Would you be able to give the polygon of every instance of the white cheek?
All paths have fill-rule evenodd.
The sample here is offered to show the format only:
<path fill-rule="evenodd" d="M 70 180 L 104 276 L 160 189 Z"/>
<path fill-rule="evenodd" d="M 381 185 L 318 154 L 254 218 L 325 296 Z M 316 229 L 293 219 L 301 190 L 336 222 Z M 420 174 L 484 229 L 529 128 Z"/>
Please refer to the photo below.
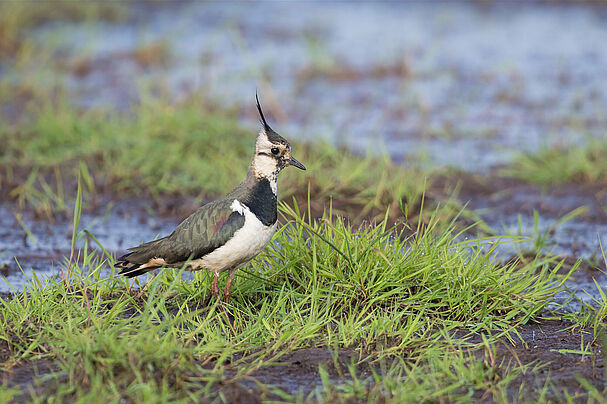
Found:
<path fill-rule="evenodd" d="M 273 158 L 268 156 L 260 155 L 262 156 L 257 156 L 254 162 L 256 174 L 269 178 L 277 171 L 277 161 Z"/>
<path fill-rule="evenodd" d="M 274 146 L 273 145 L 268 139 L 264 131 L 262 130 L 259 134 L 256 140 L 256 147 L 258 150 L 263 149 L 268 149 Z"/>

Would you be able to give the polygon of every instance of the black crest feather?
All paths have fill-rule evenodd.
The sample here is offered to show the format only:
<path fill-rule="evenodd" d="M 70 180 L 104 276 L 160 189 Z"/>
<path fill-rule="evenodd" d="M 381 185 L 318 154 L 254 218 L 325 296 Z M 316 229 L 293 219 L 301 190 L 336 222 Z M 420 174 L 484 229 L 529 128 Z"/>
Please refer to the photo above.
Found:
<path fill-rule="evenodd" d="M 261 108 L 257 92 L 256 93 L 256 97 L 257 107 L 260 117 L 261 123 L 263 124 L 264 130 L 268 139 L 273 143 L 278 144 L 288 144 L 288 142 L 281 136 L 270 127 L 265 118 Z"/>
<path fill-rule="evenodd" d="M 266 132 L 272 131 L 271 127 L 270 127 L 266 121 L 263 113 L 261 108 L 257 92 L 256 93 L 256 103 L 257 107 L 260 117 L 261 122 L 263 125 Z"/>

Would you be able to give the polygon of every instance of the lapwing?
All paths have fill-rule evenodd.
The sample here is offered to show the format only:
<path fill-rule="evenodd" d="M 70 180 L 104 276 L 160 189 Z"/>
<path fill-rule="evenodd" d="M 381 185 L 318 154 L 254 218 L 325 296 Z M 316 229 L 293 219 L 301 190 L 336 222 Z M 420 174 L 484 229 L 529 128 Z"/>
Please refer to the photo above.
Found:
<path fill-rule="evenodd" d="M 206 269 L 214 274 L 211 290 L 212 294 L 219 300 L 218 275 L 226 270 L 230 272 L 224 292 L 224 300 L 229 300 L 232 281 L 238 268 L 248 262 L 261 252 L 269 242 L 277 228 L 277 177 L 281 170 L 290 165 L 305 171 L 305 166 L 291 156 L 291 148 L 289 142 L 270 127 L 265 118 L 256 94 L 256 102 L 262 126 L 256 140 L 254 156 L 246 177 L 243 182 L 222 198 L 209 203 L 201 207 L 179 224 L 175 230 L 168 236 L 128 249 L 130 252 L 117 259 L 116 267 L 123 269 L 118 273 L 131 278 L 158 268 L 186 268 L 192 271 Z"/>

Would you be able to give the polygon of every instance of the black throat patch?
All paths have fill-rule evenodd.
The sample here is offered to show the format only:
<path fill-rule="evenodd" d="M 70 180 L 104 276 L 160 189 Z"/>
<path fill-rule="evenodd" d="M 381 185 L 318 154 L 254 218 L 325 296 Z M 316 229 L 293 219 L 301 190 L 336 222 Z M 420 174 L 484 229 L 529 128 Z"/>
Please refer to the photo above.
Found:
<path fill-rule="evenodd" d="M 248 207 L 251 212 L 266 226 L 272 226 L 277 220 L 277 199 L 271 188 L 270 181 L 266 178 L 261 178 L 256 181 L 256 183 L 251 191 L 246 197 L 242 198 L 241 202 Z"/>

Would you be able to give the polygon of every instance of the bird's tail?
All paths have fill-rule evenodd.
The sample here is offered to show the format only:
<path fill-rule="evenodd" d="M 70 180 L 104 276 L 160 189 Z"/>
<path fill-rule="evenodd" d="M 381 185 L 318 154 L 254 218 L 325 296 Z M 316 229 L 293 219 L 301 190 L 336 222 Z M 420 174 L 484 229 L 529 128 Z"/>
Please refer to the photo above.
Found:
<path fill-rule="evenodd" d="M 130 252 L 118 258 L 115 267 L 121 269 L 119 274 L 130 278 L 144 274 L 154 269 L 162 267 L 164 264 L 164 260 L 158 258 L 158 253 L 157 248 L 164 239 L 160 239 L 145 243 L 137 247 L 129 248 Z"/>
<path fill-rule="evenodd" d="M 130 266 L 128 262 L 117 262 L 116 267 L 121 268 L 120 272 L 117 274 L 125 276 L 129 278 L 135 277 L 146 273 L 158 267 L 145 266 L 145 264 L 130 264 Z"/>

